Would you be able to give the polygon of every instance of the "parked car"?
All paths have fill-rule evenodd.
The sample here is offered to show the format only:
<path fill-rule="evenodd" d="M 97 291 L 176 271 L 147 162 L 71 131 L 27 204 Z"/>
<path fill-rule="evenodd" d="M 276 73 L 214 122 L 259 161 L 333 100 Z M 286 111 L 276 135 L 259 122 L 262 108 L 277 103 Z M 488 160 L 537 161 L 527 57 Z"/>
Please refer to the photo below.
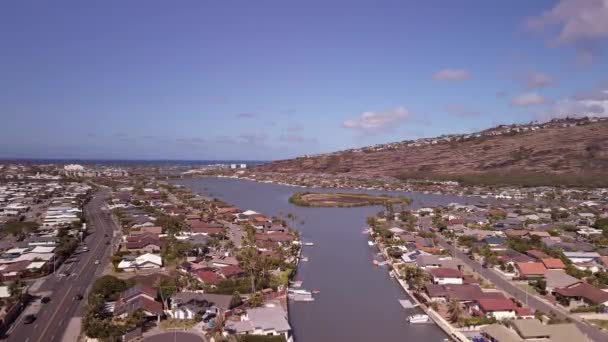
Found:
<path fill-rule="evenodd" d="M 74 298 L 77 300 L 81 300 L 83 299 L 83 295 L 81 294 L 76 294 Z"/>
<path fill-rule="evenodd" d="M 41 299 L 41 303 L 45 304 L 51 301 L 51 298 L 48 296 L 46 296 Z"/>
<path fill-rule="evenodd" d="M 36 319 L 36 316 L 32 314 L 29 314 L 24 317 L 24 324 L 29 324 L 33 323 Z"/>
<path fill-rule="evenodd" d="M 95 260 L 94 264 L 97 265 L 101 264 L 100 263 L 100 261 L 99 260 Z"/>

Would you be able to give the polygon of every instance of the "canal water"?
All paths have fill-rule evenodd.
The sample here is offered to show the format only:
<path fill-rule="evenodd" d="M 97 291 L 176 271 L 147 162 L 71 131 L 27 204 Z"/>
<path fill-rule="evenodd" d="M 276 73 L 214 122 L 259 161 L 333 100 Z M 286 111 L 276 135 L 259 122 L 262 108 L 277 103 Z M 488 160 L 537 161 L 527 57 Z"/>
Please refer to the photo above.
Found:
<path fill-rule="evenodd" d="M 315 302 L 290 302 L 290 320 L 296 342 L 383 341 L 442 341 L 446 336 L 437 326 L 428 324 L 409 325 L 406 321 L 407 316 L 417 313 L 419 309 L 404 309 L 397 300 L 408 298 L 396 281 L 389 277 L 386 268 L 373 266 L 372 259 L 377 251 L 367 245 L 367 236 L 362 233 L 368 216 L 380 211 L 381 207 L 335 208 L 319 208 L 299 207 L 289 203 L 288 198 L 295 192 L 308 190 L 302 188 L 225 178 L 196 178 L 174 181 L 199 193 L 226 201 L 244 210 L 251 209 L 269 216 L 291 213 L 297 216 L 297 227 L 300 231 L 303 241 L 313 241 L 315 246 L 304 246 L 302 255 L 308 257 L 309 261 L 300 263 L 296 279 L 303 281 L 302 288 L 309 290 L 317 289 L 321 292 L 315 296 Z M 411 197 L 414 201 L 411 207 L 415 208 L 428 205 L 443 205 L 454 202 L 465 203 L 477 201 L 458 196 L 398 192 L 370 191 L 366 193 L 384 193 Z M 307 191 L 327 192 L 337 190 L 314 188 Z M 344 189 L 340 192 L 353 191 Z"/>

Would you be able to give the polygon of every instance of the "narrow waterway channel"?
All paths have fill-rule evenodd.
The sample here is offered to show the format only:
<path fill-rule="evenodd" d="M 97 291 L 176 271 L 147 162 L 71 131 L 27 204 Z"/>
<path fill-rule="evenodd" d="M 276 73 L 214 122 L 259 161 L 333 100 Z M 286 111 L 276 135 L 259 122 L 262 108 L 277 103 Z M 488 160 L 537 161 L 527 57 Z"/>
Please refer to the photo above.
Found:
<path fill-rule="evenodd" d="M 288 203 L 288 198 L 295 192 L 307 189 L 243 180 L 223 178 L 196 178 L 174 181 L 197 192 L 232 203 L 243 209 L 251 209 L 270 216 L 289 213 L 294 213 L 303 224 L 298 225 L 303 241 L 313 241 L 315 246 L 304 246 L 303 253 L 310 261 L 300 263 L 296 279 L 303 281 L 303 288 L 321 290 L 314 302 L 298 302 L 290 304 L 290 321 L 297 342 L 378 341 L 442 341 L 446 336 L 437 326 L 428 324 L 410 325 L 405 321 L 407 316 L 418 312 L 414 309 L 404 310 L 397 300 L 408 298 L 396 281 L 390 278 L 386 268 L 372 266 L 372 258 L 377 251 L 367 245 L 367 236 L 362 234 L 368 216 L 379 211 L 381 207 L 337 208 L 315 208 L 299 207 Z M 414 199 L 412 208 L 456 202 L 465 204 L 477 200 L 454 196 L 392 192 L 364 191 L 368 193 L 384 193 L 408 196 Z M 334 189 L 308 189 L 310 191 L 337 191 Z"/>

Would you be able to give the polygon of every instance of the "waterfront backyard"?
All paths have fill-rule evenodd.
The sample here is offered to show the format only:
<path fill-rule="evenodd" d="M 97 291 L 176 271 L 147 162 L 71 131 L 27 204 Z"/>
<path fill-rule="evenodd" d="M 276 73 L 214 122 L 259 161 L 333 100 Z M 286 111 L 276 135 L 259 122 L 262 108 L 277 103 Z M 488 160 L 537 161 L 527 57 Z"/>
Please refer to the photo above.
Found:
<path fill-rule="evenodd" d="M 226 200 L 244 209 L 250 209 L 277 216 L 291 214 L 295 216 L 302 240 L 314 242 L 314 246 L 304 246 L 302 254 L 310 260 L 300 264 L 296 278 L 303 281 L 303 288 L 320 290 L 314 302 L 290 303 L 290 319 L 296 341 L 356 341 L 385 340 L 440 341 L 447 336 L 435 325 L 408 325 L 406 319 L 409 315 L 420 313 L 419 309 L 404 309 L 397 300 L 408 298 L 396 281 L 388 276 L 387 270 L 382 267 L 374 267 L 371 262 L 378 250 L 367 246 L 367 236 L 361 233 L 365 227 L 367 217 L 381 210 L 382 206 L 349 208 L 324 208 L 300 207 L 289 203 L 288 198 L 302 188 L 224 178 L 199 178 L 176 181 L 194 190 L 203 192 L 209 196 Z M 397 193 L 393 195 L 413 197 L 412 207 L 434 204 L 445 204 L 459 200 L 457 197 L 419 194 Z M 314 189 L 315 192 L 331 192 L 332 189 Z M 370 190 L 370 194 L 381 194 Z"/>

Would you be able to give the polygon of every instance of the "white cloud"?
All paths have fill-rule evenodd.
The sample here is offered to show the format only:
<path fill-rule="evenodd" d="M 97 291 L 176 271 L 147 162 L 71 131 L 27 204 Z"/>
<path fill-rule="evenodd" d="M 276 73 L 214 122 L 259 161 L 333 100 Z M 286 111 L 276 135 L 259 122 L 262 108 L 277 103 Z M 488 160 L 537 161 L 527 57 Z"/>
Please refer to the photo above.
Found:
<path fill-rule="evenodd" d="M 560 0 L 554 7 L 537 16 L 528 19 L 527 25 L 530 29 L 548 32 L 552 35 L 551 42 L 554 45 L 574 45 L 577 49 L 578 60 L 583 63 L 588 63 L 592 61 L 595 56 L 597 42 L 602 39 L 608 38 L 608 0 Z"/>
<path fill-rule="evenodd" d="M 463 69 L 453 69 L 447 68 L 449 69 L 444 69 L 437 72 L 432 76 L 434 80 L 457 81 L 467 80 L 471 78 L 469 72 Z"/>
<path fill-rule="evenodd" d="M 542 119 L 548 119 L 558 117 L 582 117 L 586 116 L 593 117 L 604 117 L 608 116 L 608 90 L 598 90 L 597 93 L 591 92 L 582 92 L 574 95 L 574 96 L 558 100 L 549 110 L 541 114 Z"/>
<path fill-rule="evenodd" d="M 549 101 L 544 97 L 534 92 L 529 92 L 531 93 L 526 93 L 516 96 L 510 101 L 513 106 L 525 107 L 545 104 Z"/>
<path fill-rule="evenodd" d="M 554 80 L 552 76 L 539 72 L 532 72 L 527 75 L 526 79 L 526 83 L 529 88 L 540 88 L 549 86 L 553 84 Z"/>
<path fill-rule="evenodd" d="M 402 107 L 398 107 L 394 109 L 386 111 L 371 111 L 362 113 L 360 116 L 354 119 L 344 121 L 343 126 L 350 129 L 358 129 L 368 131 L 379 131 L 387 128 L 410 117 L 410 114 L 408 110 Z"/>

